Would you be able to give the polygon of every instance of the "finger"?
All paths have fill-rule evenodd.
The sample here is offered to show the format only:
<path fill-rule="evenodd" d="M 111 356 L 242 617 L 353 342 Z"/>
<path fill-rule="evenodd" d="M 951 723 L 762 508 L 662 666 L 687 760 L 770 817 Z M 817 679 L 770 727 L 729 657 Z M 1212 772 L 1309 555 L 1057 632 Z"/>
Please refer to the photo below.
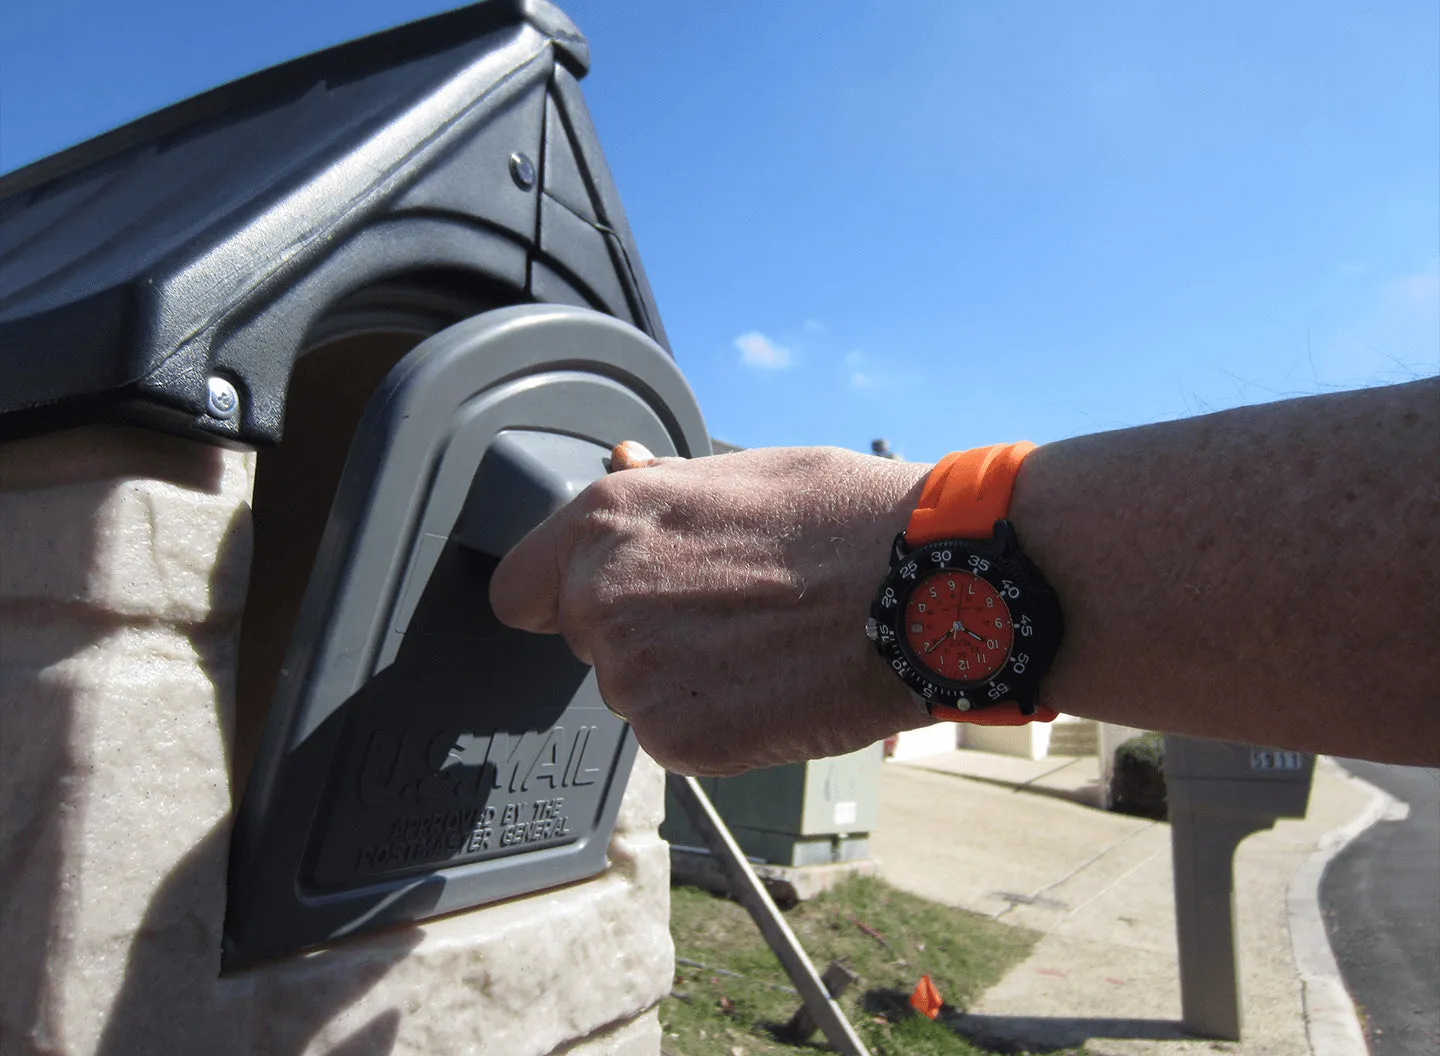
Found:
<path fill-rule="evenodd" d="M 619 443 L 612 449 L 608 468 L 612 472 L 649 466 L 656 463 L 656 457 L 646 446 L 636 441 L 627 440 Z"/>
<path fill-rule="evenodd" d="M 611 457 L 606 461 L 606 467 L 609 472 L 651 467 L 686 461 L 682 456 L 656 456 L 644 445 L 635 441 L 623 441 L 612 449 Z"/>
<path fill-rule="evenodd" d="M 490 605 L 500 622 L 517 629 L 538 633 L 557 633 L 559 629 L 559 604 L 563 569 L 561 548 L 564 538 L 563 519 L 567 511 L 562 509 L 526 535 L 502 559 L 493 572 L 489 586 Z"/>

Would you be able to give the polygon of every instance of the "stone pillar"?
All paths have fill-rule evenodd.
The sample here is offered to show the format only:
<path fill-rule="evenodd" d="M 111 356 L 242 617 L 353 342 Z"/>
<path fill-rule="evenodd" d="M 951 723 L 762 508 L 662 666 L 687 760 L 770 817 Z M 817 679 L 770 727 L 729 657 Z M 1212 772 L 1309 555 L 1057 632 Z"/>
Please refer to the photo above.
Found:
<path fill-rule="evenodd" d="M 380 1054 L 494 1053 L 509 1056 L 654 1054 L 660 1046 L 656 1002 L 670 987 L 674 957 L 668 931 L 668 856 L 656 832 L 663 810 L 663 775 L 647 758 L 637 762 L 610 847 L 608 870 L 593 880 L 349 942 L 225 978 L 219 972 L 231 812 L 237 643 L 251 556 L 250 508 L 256 457 L 136 430 L 96 426 L 0 445 L 0 1056 L 25 1053 Z"/>

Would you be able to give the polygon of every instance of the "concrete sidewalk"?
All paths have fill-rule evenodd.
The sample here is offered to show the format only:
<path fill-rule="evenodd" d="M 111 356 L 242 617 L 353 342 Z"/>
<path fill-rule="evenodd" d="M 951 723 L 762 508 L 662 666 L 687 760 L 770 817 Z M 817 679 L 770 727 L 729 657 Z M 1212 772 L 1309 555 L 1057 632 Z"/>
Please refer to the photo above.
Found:
<path fill-rule="evenodd" d="M 958 1026 L 983 1041 L 1026 1048 L 1086 1047 L 1093 1054 L 1234 1052 L 1262 1056 L 1331 1056 L 1354 1051 L 1344 1030 L 1307 1029 L 1304 985 L 1296 949 L 1325 940 L 1316 909 L 1313 924 L 1298 923 L 1292 944 L 1291 881 L 1333 831 L 1377 811 L 1376 793 L 1325 758 L 1318 761 L 1308 816 L 1246 839 L 1236 855 L 1236 902 L 1245 1038 L 1238 1044 L 1188 1038 L 1182 1031 L 1168 824 L 1099 811 L 1099 770 L 1095 759 L 1029 761 L 964 750 L 887 766 L 882 776 L 880 819 L 871 847 L 882 874 L 895 885 L 925 897 L 1037 930 L 1044 935 L 1033 954 L 966 1011 Z M 1304 874 L 1296 885 L 1302 902 L 1319 875 Z M 1347 1004 L 1339 1018 L 1354 1017 Z M 1320 1018 L 1311 994 L 1312 1019 Z"/>

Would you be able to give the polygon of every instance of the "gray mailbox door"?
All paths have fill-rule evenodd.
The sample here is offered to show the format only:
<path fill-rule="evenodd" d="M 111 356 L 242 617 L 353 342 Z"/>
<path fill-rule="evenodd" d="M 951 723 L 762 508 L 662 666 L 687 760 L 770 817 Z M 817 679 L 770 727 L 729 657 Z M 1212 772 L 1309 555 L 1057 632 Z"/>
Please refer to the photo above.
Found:
<path fill-rule="evenodd" d="M 661 346 L 625 323 L 586 309 L 526 305 L 485 313 L 422 342 L 393 369 L 367 407 L 355 436 L 293 635 L 234 836 L 225 954 L 228 968 L 384 925 L 441 914 L 592 875 L 601 869 L 634 752 L 633 734 L 602 704 L 592 674 L 557 636 L 531 635 L 501 626 L 488 608 L 488 581 L 498 559 L 529 529 L 603 474 L 611 445 L 637 439 L 657 453 L 696 456 L 710 452 L 703 421 L 683 378 Z"/>

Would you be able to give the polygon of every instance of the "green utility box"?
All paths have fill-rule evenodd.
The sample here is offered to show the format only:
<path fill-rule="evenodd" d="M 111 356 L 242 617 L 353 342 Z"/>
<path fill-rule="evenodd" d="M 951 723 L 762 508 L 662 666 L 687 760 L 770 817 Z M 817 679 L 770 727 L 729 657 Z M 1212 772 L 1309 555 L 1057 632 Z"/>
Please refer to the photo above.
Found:
<path fill-rule="evenodd" d="M 848 755 L 755 770 L 735 777 L 701 779 L 701 783 L 745 854 L 754 862 L 773 866 L 797 867 L 861 861 L 869 858 L 868 836 L 877 823 L 880 773 L 883 762 L 883 746 L 878 743 Z M 672 796 L 667 795 L 666 817 L 660 834 L 671 842 L 673 852 L 707 854 L 703 840 Z"/>

